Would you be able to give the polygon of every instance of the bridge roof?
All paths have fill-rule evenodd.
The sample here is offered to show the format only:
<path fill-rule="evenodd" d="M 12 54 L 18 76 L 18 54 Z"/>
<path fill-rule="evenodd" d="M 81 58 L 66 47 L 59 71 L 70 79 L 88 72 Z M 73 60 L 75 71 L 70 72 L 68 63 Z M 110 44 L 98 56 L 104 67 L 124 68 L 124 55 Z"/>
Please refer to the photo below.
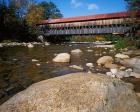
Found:
<path fill-rule="evenodd" d="M 61 18 L 59 19 L 45 20 L 41 23 L 43 24 L 49 24 L 62 23 L 73 22 L 88 21 L 94 20 L 107 19 L 119 18 L 123 18 L 130 17 L 130 14 L 136 15 L 140 15 L 140 11 L 134 11 L 130 12 L 121 12 L 113 13 L 105 14 L 101 14 L 86 16 L 73 17 L 69 18 Z"/>

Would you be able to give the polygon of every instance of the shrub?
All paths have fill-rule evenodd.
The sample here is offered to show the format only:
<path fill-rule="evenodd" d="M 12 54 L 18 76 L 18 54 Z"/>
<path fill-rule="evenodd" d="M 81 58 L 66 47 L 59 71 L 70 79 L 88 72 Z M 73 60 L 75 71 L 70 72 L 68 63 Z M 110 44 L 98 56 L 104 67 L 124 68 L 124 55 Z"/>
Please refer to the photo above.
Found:
<path fill-rule="evenodd" d="M 137 41 L 135 40 L 131 40 L 130 38 L 126 37 L 122 37 L 118 38 L 118 39 L 115 45 L 115 46 L 117 49 L 126 48 L 126 47 L 129 48 L 135 48 L 139 46 L 137 45 L 140 45 L 139 43 L 140 41 L 135 42 Z"/>
<path fill-rule="evenodd" d="M 106 41 L 110 41 L 114 42 L 118 40 L 121 36 L 117 35 L 109 34 L 107 35 L 105 35 L 105 37 Z"/>
<path fill-rule="evenodd" d="M 115 45 L 116 48 L 119 49 L 127 47 L 126 46 L 126 41 L 124 39 L 120 38 L 121 39 L 118 39 L 116 44 Z"/>

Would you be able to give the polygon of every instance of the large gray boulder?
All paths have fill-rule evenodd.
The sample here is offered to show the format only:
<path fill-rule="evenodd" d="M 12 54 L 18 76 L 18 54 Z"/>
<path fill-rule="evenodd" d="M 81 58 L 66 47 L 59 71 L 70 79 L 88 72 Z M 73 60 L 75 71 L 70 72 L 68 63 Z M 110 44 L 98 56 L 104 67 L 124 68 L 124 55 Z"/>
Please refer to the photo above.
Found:
<path fill-rule="evenodd" d="M 0 106 L 0 112 L 140 112 L 140 104 L 137 99 L 139 99 L 138 98 L 133 90 L 132 91 L 133 87 L 131 84 L 124 83 L 123 81 L 103 75 L 90 74 L 84 73 L 72 73 L 74 74 L 70 74 L 63 76 L 47 80 L 42 81 L 38 83 L 31 85 L 30 87 L 16 95 Z"/>

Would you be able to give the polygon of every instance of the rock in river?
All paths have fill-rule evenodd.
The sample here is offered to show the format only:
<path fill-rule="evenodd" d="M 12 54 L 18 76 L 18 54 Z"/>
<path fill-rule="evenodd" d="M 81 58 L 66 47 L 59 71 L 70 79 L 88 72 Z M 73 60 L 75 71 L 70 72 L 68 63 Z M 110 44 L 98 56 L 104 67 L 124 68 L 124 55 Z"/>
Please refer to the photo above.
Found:
<path fill-rule="evenodd" d="M 70 62 L 70 54 L 66 53 L 61 53 L 57 55 L 53 60 L 53 62 Z"/>
<path fill-rule="evenodd" d="M 113 69 L 118 68 L 120 67 L 116 64 L 107 63 L 103 66 L 106 68 Z"/>
<path fill-rule="evenodd" d="M 117 60 L 118 62 L 125 66 L 127 66 L 133 68 L 133 71 L 137 73 L 140 73 L 140 58 L 136 57 L 134 58 L 122 60 Z"/>
<path fill-rule="evenodd" d="M 34 59 L 32 59 L 32 62 L 38 62 L 40 60 Z"/>
<path fill-rule="evenodd" d="M 69 67 L 80 70 L 83 70 L 83 67 L 76 65 L 73 65 L 69 66 Z"/>
<path fill-rule="evenodd" d="M 96 74 L 80 73 L 73 73 L 75 74 L 70 74 L 51 79 L 45 80 L 35 84 L 31 85 L 30 87 L 16 95 L 0 106 L 0 112 L 139 112 L 140 110 L 140 104 L 136 95 L 133 90 L 133 86 L 124 82 L 120 80 L 103 75 Z"/>
<path fill-rule="evenodd" d="M 110 56 L 104 56 L 100 58 L 97 60 L 97 63 L 100 65 L 105 65 L 107 63 L 113 63 L 113 58 Z"/>
<path fill-rule="evenodd" d="M 74 54 L 78 54 L 83 52 L 79 49 L 74 49 L 76 50 L 72 50 L 71 53 Z"/>
<path fill-rule="evenodd" d="M 0 47 L 3 47 L 2 43 L 1 45 L 0 43 Z"/>
<path fill-rule="evenodd" d="M 140 56 L 140 50 L 130 50 L 122 53 L 130 56 Z"/>
<path fill-rule="evenodd" d="M 128 59 L 130 57 L 127 55 L 118 53 L 118 54 L 115 55 L 116 58 L 124 59 Z"/>
<path fill-rule="evenodd" d="M 131 72 L 131 74 L 130 75 L 136 78 L 140 78 L 140 74 L 139 73 Z"/>
<path fill-rule="evenodd" d="M 93 63 L 86 63 L 86 66 L 92 68 L 93 67 Z"/>
<path fill-rule="evenodd" d="M 30 43 L 26 46 L 29 48 L 33 48 L 34 46 L 34 45 Z"/>

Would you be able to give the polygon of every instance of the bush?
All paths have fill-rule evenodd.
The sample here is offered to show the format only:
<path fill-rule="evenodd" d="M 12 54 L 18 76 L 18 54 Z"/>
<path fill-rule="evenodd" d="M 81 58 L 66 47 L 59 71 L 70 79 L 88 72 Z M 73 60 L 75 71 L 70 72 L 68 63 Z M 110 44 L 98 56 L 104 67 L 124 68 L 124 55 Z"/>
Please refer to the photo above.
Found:
<path fill-rule="evenodd" d="M 126 48 L 126 47 L 129 48 L 138 48 L 136 47 L 140 46 L 140 41 L 132 40 L 128 37 L 120 37 L 119 39 L 118 37 L 117 44 L 116 42 L 115 46 L 117 49 Z"/>
<path fill-rule="evenodd" d="M 138 48 L 140 48 L 140 36 L 135 36 L 134 38 L 135 42 L 135 46 Z"/>
<path fill-rule="evenodd" d="M 95 38 L 94 38 L 90 36 L 71 36 L 70 39 L 71 42 L 91 42 L 95 41 Z"/>
<path fill-rule="evenodd" d="M 3 40 L 2 43 L 11 43 L 13 41 L 9 40 Z"/>
<path fill-rule="evenodd" d="M 121 38 L 120 37 L 117 41 L 117 44 L 116 42 L 115 46 L 117 49 L 126 48 L 127 46 L 127 41 L 125 39 Z"/>
<path fill-rule="evenodd" d="M 105 35 L 105 37 L 106 41 L 110 41 L 114 42 L 118 41 L 121 36 L 117 35 L 109 34 L 107 35 Z"/>

